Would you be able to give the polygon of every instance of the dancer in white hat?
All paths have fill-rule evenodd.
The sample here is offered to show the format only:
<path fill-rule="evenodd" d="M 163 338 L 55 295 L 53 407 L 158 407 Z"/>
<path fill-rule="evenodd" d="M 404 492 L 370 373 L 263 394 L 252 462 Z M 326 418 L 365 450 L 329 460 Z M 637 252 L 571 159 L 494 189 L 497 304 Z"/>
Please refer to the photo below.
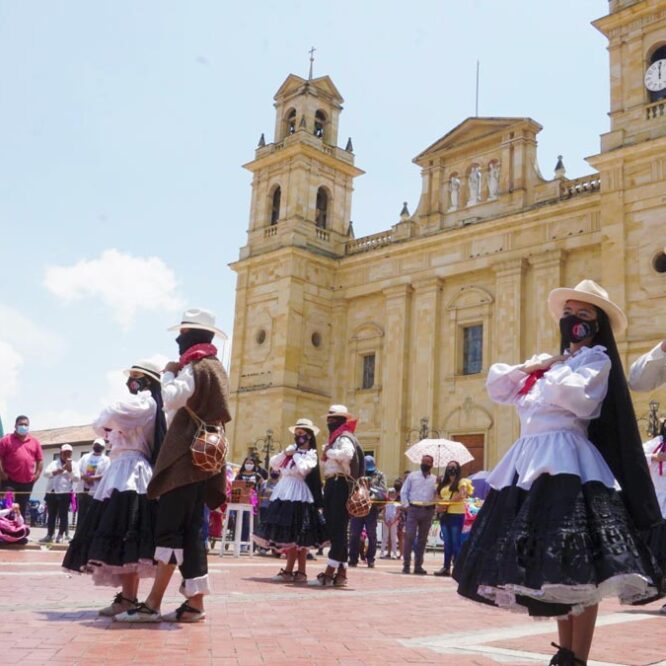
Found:
<path fill-rule="evenodd" d="M 110 605 L 100 610 L 100 615 L 113 616 L 136 606 L 140 577 L 153 577 L 155 570 L 154 554 L 155 546 L 154 526 L 156 509 L 155 503 L 148 500 L 147 489 L 153 473 L 152 468 L 166 431 L 160 383 L 160 367 L 150 360 L 141 360 L 125 371 L 129 396 L 105 408 L 93 424 L 93 429 L 103 440 L 108 440 L 110 451 L 110 465 L 96 487 L 91 504 L 69 547 L 63 562 L 64 567 L 73 571 L 91 573 L 95 584 L 121 588 Z"/>
<path fill-rule="evenodd" d="M 323 520 L 319 512 L 323 505 L 322 486 L 319 468 L 316 437 L 320 430 L 310 419 L 302 418 L 289 428 L 294 436 L 294 442 L 270 459 L 270 469 L 280 472 L 280 479 L 272 492 L 265 519 L 254 532 L 253 539 L 263 548 L 277 550 L 286 554 L 287 560 L 285 567 L 273 578 L 277 581 L 303 583 L 307 582 L 306 565 L 307 552 L 311 548 L 317 549 L 327 544 Z M 293 570 L 298 561 L 298 569 Z"/>
<path fill-rule="evenodd" d="M 48 465 L 44 472 L 44 476 L 48 479 L 47 490 L 45 497 L 48 513 L 47 535 L 39 542 L 48 543 L 53 540 L 57 517 L 59 524 L 59 530 L 55 540 L 57 544 L 66 538 L 68 531 L 68 515 L 73 487 L 80 477 L 77 464 L 72 461 L 72 446 L 64 443 L 60 448 L 59 457 Z"/>
<path fill-rule="evenodd" d="M 167 621 L 182 622 L 196 622 L 205 619 L 204 596 L 210 593 L 206 554 L 202 535 L 204 502 L 212 509 L 220 506 L 226 498 L 226 478 L 222 470 L 223 461 L 220 456 L 219 469 L 197 466 L 190 448 L 202 422 L 209 426 L 222 428 L 230 420 L 227 375 L 217 355 L 218 351 L 212 342 L 215 335 L 226 340 L 225 334 L 215 326 L 214 316 L 208 310 L 190 309 L 184 313 L 181 323 L 171 328 L 178 330 L 179 361 L 168 363 L 162 375 L 162 389 L 169 427 L 155 465 L 154 474 L 148 488 L 148 498 L 159 499 L 155 531 L 154 557 L 158 564 L 151 590 L 145 601 L 113 618 L 117 621 L 138 623 Z M 161 616 L 161 603 L 177 564 L 183 578 L 180 590 L 186 601 L 174 611 Z M 218 435 L 215 441 L 222 443 Z"/>
<path fill-rule="evenodd" d="M 489 370 L 486 388 L 494 402 L 514 405 L 521 420 L 521 435 L 486 479 L 492 489 L 456 562 L 454 573 L 460 595 L 503 608 L 526 611 L 531 616 L 557 618 L 560 644 L 550 664 L 569 666 L 586 664 L 595 626 L 598 604 L 603 597 L 618 595 L 623 602 L 646 602 L 661 595 L 661 574 L 653 556 L 638 534 L 656 527 L 655 538 L 663 534 L 663 525 L 649 475 L 614 335 L 622 333 L 627 323 L 623 312 L 597 283 L 585 279 L 573 289 L 554 289 L 548 297 L 548 307 L 561 332 L 561 350 L 559 355 L 540 354 L 519 365 L 493 364 Z M 618 482 L 624 492 L 622 498 L 615 487 Z"/>

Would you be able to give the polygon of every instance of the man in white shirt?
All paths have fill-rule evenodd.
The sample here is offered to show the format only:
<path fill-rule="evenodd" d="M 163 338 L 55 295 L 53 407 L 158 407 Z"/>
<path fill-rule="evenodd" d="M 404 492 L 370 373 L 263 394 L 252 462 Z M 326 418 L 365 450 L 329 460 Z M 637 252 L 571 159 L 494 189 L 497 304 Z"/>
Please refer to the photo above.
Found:
<path fill-rule="evenodd" d="M 666 338 L 647 353 L 638 358 L 632 365 L 630 369 L 628 384 L 634 391 L 651 391 L 666 383 Z"/>
<path fill-rule="evenodd" d="M 60 456 L 46 468 L 44 475 L 48 480 L 46 499 L 48 513 L 47 536 L 41 539 L 42 543 L 52 543 L 55 530 L 56 518 L 59 518 L 59 531 L 55 540 L 58 544 L 67 536 L 68 528 L 68 515 L 73 487 L 73 483 L 79 480 L 79 468 L 72 460 L 72 447 L 68 444 L 63 444 L 60 449 Z"/>
<path fill-rule="evenodd" d="M 421 460 L 420 471 L 414 471 L 408 475 L 402 487 L 400 496 L 402 505 L 406 513 L 406 522 L 403 543 L 403 573 L 410 574 L 411 552 L 414 549 L 414 574 L 426 576 L 427 572 L 423 568 L 423 559 L 429 531 L 433 521 L 437 491 L 437 478 L 431 472 L 433 464 L 433 458 L 428 455 L 424 455 Z"/>
<path fill-rule="evenodd" d="M 102 477 L 110 464 L 110 460 L 105 454 L 105 449 L 106 445 L 103 438 L 96 438 L 93 443 L 93 450 L 82 456 L 78 463 L 80 480 L 77 485 L 77 509 L 78 513 L 77 520 L 77 532 L 82 524 L 92 501 L 95 491 Z"/>

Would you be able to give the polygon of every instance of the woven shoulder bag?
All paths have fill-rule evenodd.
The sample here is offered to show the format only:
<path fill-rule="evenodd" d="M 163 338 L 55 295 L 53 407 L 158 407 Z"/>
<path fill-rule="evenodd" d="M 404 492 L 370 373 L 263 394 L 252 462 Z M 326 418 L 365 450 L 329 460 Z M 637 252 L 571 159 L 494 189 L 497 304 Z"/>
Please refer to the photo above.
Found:
<path fill-rule="evenodd" d="M 346 479 L 353 484 L 348 498 L 346 504 L 347 511 L 351 517 L 361 518 L 367 516 L 370 512 L 372 505 L 367 480 L 363 477 L 355 480 L 350 476 Z"/>
<path fill-rule="evenodd" d="M 204 472 L 219 473 L 224 466 L 228 447 L 228 442 L 225 435 L 224 426 L 220 424 L 208 424 L 199 418 L 197 414 L 186 405 L 185 408 L 190 416 L 197 426 L 190 448 L 193 465 Z"/>

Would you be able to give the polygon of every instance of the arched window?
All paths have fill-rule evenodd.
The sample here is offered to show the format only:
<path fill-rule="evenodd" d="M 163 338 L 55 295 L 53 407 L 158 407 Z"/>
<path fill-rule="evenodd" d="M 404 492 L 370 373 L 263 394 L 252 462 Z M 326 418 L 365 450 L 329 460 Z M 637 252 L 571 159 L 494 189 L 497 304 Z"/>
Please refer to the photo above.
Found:
<path fill-rule="evenodd" d="M 278 222 L 280 215 L 281 189 L 278 185 L 273 192 L 271 209 L 270 220 L 270 225 L 274 225 Z"/>
<path fill-rule="evenodd" d="M 288 136 L 293 135 L 296 131 L 296 110 L 292 108 L 287 114 L 286 119 L 286 130 L 285 135 Z"/>
<path fill-rule="evenodd" d="M 318 228 L 325 229 L 327 226 L 328 204 L 328 195 L 324 187 L 320 187 L 317 192 L 316 202 L 315 223 Z"/>
<path fill-rule="evenodd" d="M 317 110 L 315 114 L 314 133 L 315 136 L 322 139 L 325 137 L 326 117 L 323 111 Z"/>

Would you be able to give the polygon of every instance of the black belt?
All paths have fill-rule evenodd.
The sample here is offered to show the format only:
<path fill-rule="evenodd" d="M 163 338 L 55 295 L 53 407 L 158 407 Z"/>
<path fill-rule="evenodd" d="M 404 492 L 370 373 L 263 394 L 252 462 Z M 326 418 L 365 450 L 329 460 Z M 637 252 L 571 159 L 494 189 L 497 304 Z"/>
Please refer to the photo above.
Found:
<path fill-rule="evenodd" d="M 410 501 L 409 506 L 409 507 L 420 508 L 434 508 L 435 504 L 434 503 L 428 504 L 422 503 L 424 504 L 411 503 Z"/>

